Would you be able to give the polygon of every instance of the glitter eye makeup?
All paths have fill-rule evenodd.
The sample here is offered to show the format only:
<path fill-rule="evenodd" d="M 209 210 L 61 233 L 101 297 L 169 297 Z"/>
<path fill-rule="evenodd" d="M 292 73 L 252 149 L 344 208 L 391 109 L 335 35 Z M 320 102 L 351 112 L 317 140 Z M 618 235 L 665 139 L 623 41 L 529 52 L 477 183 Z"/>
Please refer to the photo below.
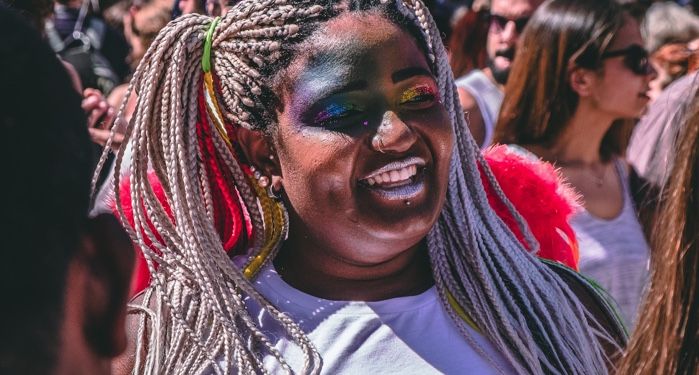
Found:
<path fill-rule="evenodd" d="M 400 100 L 400 104 L 406 104 L 426 102 L 430 102 L 434 101 L 437 97 L 436 92 L 432 86 L 426 85 L 421 85 L 412 87 L 402 93 Z"/>
<path fill-rule="evenodd" d="M 333 127 L 336 123 L 338 121 L 357 113 L 362 110 L 359 106 L 349 103 L 331 103 L 316 115 L 313 121 L 318 126 L 329 127 Z"/>

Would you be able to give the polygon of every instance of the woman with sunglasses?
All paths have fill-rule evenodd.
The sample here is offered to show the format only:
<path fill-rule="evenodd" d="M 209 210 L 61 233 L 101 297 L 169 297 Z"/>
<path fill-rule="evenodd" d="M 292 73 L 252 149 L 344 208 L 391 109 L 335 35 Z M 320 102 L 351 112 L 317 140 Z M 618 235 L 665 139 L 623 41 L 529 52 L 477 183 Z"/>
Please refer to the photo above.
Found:
<path fill-rule="evenodd" d="M 616 300 L 627 324 L 632 325 L 647 277 L 649 248 L 635 209 L 629 180 L 634 173 L 623 158 L 630 122 L 641 115 L 648 102 L 648 85 L 655 75 L 644 49 L 638 23 L 613 0 L 552 0 L 543 4 L 531 19 L 520 40 L 519 48 L 505 92 L 505 97 L 496 130 L 496 142 L 516 145 L 516 149 L 535 157 L 554 163 L 580 196 L 583 209 L 573 217 L 572 222 L 580 247 L 580 271 L 606 288 Z"/>

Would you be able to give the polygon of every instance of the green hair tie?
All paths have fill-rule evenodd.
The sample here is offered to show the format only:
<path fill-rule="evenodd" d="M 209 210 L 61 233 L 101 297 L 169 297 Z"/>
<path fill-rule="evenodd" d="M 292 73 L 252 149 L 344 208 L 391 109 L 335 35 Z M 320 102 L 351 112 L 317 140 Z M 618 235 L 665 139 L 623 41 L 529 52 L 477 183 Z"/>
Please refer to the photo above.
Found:
<path fill-rule="evenodd" d="M 202 68 L 205 73 L 210 72 L 211 68 L 211 50 L 213 38 L 213 34 L 216 27 L 220 20 L 220 17 L 216 17 L 210 25 L 208 30 L 207 30 L 204 48 L 204 53 L 202 57 Z"/>

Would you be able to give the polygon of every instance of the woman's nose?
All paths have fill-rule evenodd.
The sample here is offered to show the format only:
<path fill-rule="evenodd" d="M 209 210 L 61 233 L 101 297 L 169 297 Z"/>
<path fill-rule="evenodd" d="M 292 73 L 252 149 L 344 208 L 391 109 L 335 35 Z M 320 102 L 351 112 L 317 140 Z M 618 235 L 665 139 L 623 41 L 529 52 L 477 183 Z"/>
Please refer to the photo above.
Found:
<path fill-rule="evenodd" d="M 414 131 L 393 111 L 386 111 L 383 116 L 371 143 L 374 150 L 384 153 L 401 153 L 405 152 L 413 146 L 416 141 L 417 137 Z"/>

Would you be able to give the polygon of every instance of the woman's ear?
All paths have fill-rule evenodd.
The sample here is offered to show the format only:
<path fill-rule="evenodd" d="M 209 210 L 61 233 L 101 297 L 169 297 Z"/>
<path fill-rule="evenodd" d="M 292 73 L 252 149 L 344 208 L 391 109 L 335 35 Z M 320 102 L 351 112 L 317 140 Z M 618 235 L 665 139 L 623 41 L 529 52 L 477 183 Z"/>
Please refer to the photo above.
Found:
<path fill-rule="evenodd" d="M 581 68 L 576 67 L 571 70 L 569 74 L 569 79 L 572 90 L 577 93 L 579 97 L 586 97 L 590 96 L 594 92 L 593 88 L 596 81 L 596 77 L 597 73 L 589 69 Z"/>
<path fill-rule="evenodd" d="M 237 139 L 241 149 L 249 163 L 260 171 L 265 175 L 272 179 L 281 177 L 281 171 L 276 152 L 269 138 L 260 131 L 250 130 L 240 127 L 236 131 Z"/>

